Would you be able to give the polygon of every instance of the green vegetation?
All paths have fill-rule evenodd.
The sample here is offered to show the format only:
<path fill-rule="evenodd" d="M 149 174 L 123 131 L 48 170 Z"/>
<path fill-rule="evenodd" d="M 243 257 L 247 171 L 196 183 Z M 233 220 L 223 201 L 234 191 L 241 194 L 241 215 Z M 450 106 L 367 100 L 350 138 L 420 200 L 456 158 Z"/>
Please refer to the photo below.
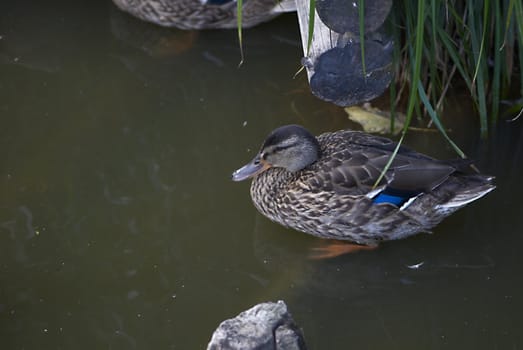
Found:
<path fill-rule="evenodd" d="M 499 107 L 501 99 L 507 97 L 509 90 L 514 83 L 513 74 L 518 66 L 520 71 L 523 67 L 523 3 L 519 0 L 504 0 L 500 1 L 486 0 L 471 1 L 447 0 L 422 0 L 418 1 L 395 1 L 391 13 L 392 34 L 398 47 L 395 52 L 396 84 L 390 91 L 395 106 L 403 96 L 402 92 L 409 89 L 406 130 L 411 119 L 412 111 L 421 116 L 420 102 L 436 126 L 457 151 L 457 146 L 453 144 L 445 133 L 437 113 L 443 108 L 443 101 L 451 85 L 465 84 L 477 108 L 480 119 L 480 131 L 483 136 L 487 135 L 489 124 L 494 125 L 499 117 Z M 519 74 L 521 79 L 519 88 L 523 88 L 523 75 Z"/>
<path fill-rule="evenodd" d="M 499 107 L 502 99 L 507 98 L 512 84 L 518 83 L 523 96 L 523 4 L 522 0 L 473 0 L 469 1 L 453 0 L 412 0 L 408 1 L 394 1 L 390 15 L 391 33 L 396 44 L 394 52 L 395 81 L 390 88 L 392 114 L 398 108 L 398 104 L 404 100 L 407 104 L 407 112 L 401 142 L 415 113 L 419 118 L 426 114 L 460 156 L 465 156 L 446 134 L 438 114 L 443 110 L 445 97 L 451 86 L 465 87 L 469 92 L 478 112 L 480 121 L 480 131 L 483 137 L 487 135 L 489 126 L 497 122 L 500 114 Z M 237 0 L 238 34 L 241 53 L 241 65 L 243 61 L 242 36 L 242 0 Z M 308 53 L 312 41 L 315 16 L 310 10 L 309 26 Z M 360 20 L 360 33 L 363 33 L 364 0 L 358 0 Z M 522 114 L 523 98 L 510 111 Z M 362 62 L 365 71 L 365 61 L 363 41 L 362 39 Z M 315 0 L 309 0 L 311 11 L 315 6 Z M 519 72 L 519 82 L 513 76 L 515 71 Z M 390 130 L 394 130 L 394 118 L 392 118 Z"/>

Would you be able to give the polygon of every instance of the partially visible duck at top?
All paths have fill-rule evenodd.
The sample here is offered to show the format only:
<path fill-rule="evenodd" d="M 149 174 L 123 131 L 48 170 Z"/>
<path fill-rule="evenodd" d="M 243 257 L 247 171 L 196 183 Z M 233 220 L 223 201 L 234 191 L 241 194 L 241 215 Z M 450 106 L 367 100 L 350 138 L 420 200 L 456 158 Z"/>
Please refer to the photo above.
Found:
<path fill-rule="evenodd" d="M 143 20 L 167 27 L 175 27 L 181 29 L 204 29 L 237 28 L 237 2 L 233 0 L 112 0 L 119 8 Z M 270 20 L 282 13 L 296 10 L 295 0 L 244 0 L 242 6 L 242 27 L 247 28 Z"/>
<path fill-rule="evenodd" d="M 374 186 L 397 144 L 389 139 L 355 131 L 347 130 L 325 133 L 315 137 L 303 127 L 296 125 L 286 125 L 278 128 L 271 132 L 252 161 L 233 173 L 232 180 L 237 181 L 253 178 L 250 193 L 255 206 L 264 216 L 284 226 L 322 238 L 342 240 L 373 247 L 384 241 L 400 239 L 422 232 L 428 232 L 450 214 L 494 190 L 493 177 L 479 174 L 471 169 L 471 162 L 467 160 L 440 161 L 402 146 L 380 183 Z"/>

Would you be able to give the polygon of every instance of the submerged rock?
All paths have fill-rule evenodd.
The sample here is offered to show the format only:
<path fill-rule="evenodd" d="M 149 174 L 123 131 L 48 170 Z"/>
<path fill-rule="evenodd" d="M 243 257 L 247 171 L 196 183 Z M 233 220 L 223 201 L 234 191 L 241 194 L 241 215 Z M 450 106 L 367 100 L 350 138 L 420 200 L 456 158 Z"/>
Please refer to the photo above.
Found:
<path fill-rule="evenodd" d="M 241 313 L 234 318 L 223 321 L 213 334 L 207 348 L 209 350 L 234 350 L 238 349 L 249 350 L 302 350 L 306 349 L 305 342 L 301 331 L 294 321 L 287 308 L 286 304 L 282 301 L 272 302 L 261 303 Z"/>

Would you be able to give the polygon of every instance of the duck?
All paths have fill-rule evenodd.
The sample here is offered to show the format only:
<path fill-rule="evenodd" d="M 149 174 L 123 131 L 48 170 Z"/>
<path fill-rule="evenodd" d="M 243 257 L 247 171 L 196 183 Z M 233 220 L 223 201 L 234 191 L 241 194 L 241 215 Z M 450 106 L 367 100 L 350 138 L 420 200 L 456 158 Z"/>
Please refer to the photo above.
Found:
<path fill-rule="evenodd" d="M 113 0 L 114 4 L 120 9 L 138 18 L 161 26 L 177 28 L 187 30 L 214 29 L 228 29 L 237 27 L 237 0 Z M 296 5 L 294 0 L 284 0 L 280 1 L 270 0 L 244 0 L 242 7 L 242 28 L 248 28 L 270 20 L 282 13 L 296 11 Z"/>
<path fill-rule="evenodd" d="M 401 239 L 423 232 L 429 232 L 445 218 L 466 205 L 479 199 L 495 189 L 493 176 L 480 174 L 469 159 L 440 160 L 401 146 L 387 169 L 387 165 L 398 143 L 387 138 L 352 130 L 343 130 L 324 133 L 316 137 L 301 125 L 286 125 L 273 130 L 264 141 L 259 151 L 250 162 L 232 173 L 232 181 L 251 179 L 250 194 L 255 207 L 265 217 L 283 226 L 321 238 L 347 242 L 364 247 L 377 247 L 381 242 Z"/>

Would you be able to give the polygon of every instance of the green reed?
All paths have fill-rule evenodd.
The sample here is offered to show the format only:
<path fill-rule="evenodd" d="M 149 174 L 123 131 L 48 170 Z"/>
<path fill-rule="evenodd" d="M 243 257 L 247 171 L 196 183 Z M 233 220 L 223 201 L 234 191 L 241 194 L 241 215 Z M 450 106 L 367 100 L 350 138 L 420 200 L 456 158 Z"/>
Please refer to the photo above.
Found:
<path fill-rule="evenodd" d="M 521 0 L 504 0 L 500 1 L 482 0 L 474 1 L 446 0 L 422 0 L 418 1 L 396 1 L 393 6 L 391 17 L 391 33 L 400 48 L 399 53 L 394 54 L 396 73 L 395 88 L 390 92 L 397 104 L 401 98 L 406 98 L 408 103 L 407 116 L 414 110 L 419 117 L 427 113 L 433 122 L 443 132 L 439 115 L 444 107 L 444 99 L 450 87 L 464 85 L 469 92 L 478 112 L 480 125 L 480 131 L 483 136 L 487 136 L 489 125 L 495 124 L 499 117 L 499 105 L 501 100 L 507 97 L 512 84 L 516 83 L 513 78 L 516 67 L 523 68 L 523 5 Z M 406 90 L 411 90 L 408 96 L 401 95 Z M 523 87 L 523 75 L 520 74 L 520 83 Z M 425 108 L 419 110 L 420 103 Z"/>
<path fill-rule="evenodd" d="M 444 100 L 451 86 L 464 85 L 469 92 L 478 112 L 480 124 L 480 131 L 483 136 L 487 136 L 489 125 L 495 125 L 499 117 L 499 106 L 502 99 L 506 98 L 515 80 L 512 73 L 523 70 L 523 2 L 519 0 L 473 0 L 469 1 L 453 0 L 407 0 L 394 2 L 390 17 L 391 28 L 390 32 L 396 44 L 394 52 L 395 81 L 390 90 L 393 114 L 397 109 L 397 105 L 404 99 L 407 103 L 407 122 L 404 127 L 406 131 L 414 113 L 421 119 L 426 114 L 450 142 L 449 137 L 445 134 L 439 115 L 444 108 Z M 241 65 L 243 61 L 242 26 L 242 0 L 237 0 L 238 37 L 241 53 Z M 310 0 L 310 6 L 308 52 L 313 36 L 315 0 Z M 363 33 L 364 0 L 358 0 L 360 11 L 360 33 Z M 523 92 L 523 74 L 519 73 L 520 87 Z M 362 61 L 365 68 L 364 46 L 362 41 Z M 394 123 L 394 118 L 391 122 L 391 128 Z"/>

